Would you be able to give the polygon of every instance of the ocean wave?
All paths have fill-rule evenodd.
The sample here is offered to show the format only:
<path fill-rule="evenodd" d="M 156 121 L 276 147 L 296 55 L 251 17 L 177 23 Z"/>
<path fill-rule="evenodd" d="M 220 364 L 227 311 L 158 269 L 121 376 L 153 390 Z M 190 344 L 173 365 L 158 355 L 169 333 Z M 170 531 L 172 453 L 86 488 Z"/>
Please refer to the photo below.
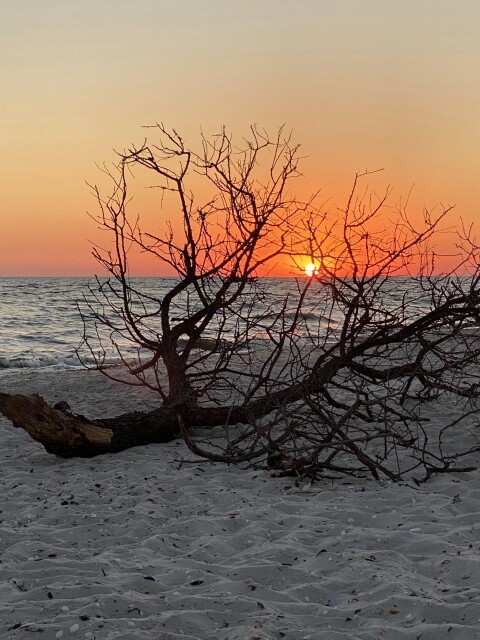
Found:
<path fill-rule="evenodd" d="M 30 368 L 34 369 L 50 367 L 51 368 L 55 367 L 60 368 L 78 368 L 83 366 L 78 357 L 72 356 L 35 355 L 25 356 L 0 357 L 0 369 L 21 369 Z"/>

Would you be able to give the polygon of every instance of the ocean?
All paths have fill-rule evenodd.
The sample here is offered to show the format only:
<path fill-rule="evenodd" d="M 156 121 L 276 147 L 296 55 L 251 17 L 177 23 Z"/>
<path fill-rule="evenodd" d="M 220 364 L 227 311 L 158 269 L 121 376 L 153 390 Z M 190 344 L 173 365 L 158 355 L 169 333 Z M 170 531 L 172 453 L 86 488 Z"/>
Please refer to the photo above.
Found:
<path fill-rule="evenodd" d="M 90 297 L 88 285 L 96 286 L 95 280 L 87 278 L 51 278 L 20 277 L 16 278 L 0 278 L 0 372 L 15 368 L 47 368 L 66 369 L 93 365 L 94 361 L 82 342 L 84 328 L 78 305 L 85 306 L 82 302 L 84 296 Z M 292 278 L 272 278 L 261 280 L 263 294 L 255 300 L 255 305 L 251 313 L 269 317 L 274 324 L 276 315 L 288 297 L 285 316 L 287 320 L 295 315 L 299 289 L 305 281 Z M 297 326 L 297 332 L 305 331 L 316 334 L 327 331 L 334 333 L 335 327 L 342 323 L 341 308 L 334 308 L 333 313 L 329 310 L 321 284 L 314 282 L 304 303 L 302 313 L 304 323 Z M 386 297 L 390 299 L 389 305 L 393 313 L 402 297 L 410 291 L 413 308 L 426 308 L 426 301 L 418 303 L 418 288 L 414 294 L 410 278 L 395 278 L 392 286 L 386 287 Z M 155 298 L 162 298 L 176 282 L 175 278 L 150 278 L 134 278 L 135 287 Z M 238 327 L 233 320 L 222 328 L 222 338 L 229 340 Z M 133 346 L 117 334 L 116 339 L 127 353 Z M 268 339 L 267 333 L 259 325 L 257 332 L 257 339 Z M 118 358 L 113 349 L 107 356 L 107 362 L 116 363 Z M 188 300 L 179 301 L 178 311 L 180 315 Z M 205 337 L 215 337 L 215 326 L 205 333 Z"/>
<path fill-rule="evenodd" d="M 85 278 L 9 277 L 0 279 L 0 371 L 13 368 L 40 368 L 45 367 L 62 369 L 94 364 L 91 355 L 82 345 L 83 323 L 78 306 L 82 304 L 84 296 L 90 297 L 88 286 L 97 287 L 93 278 Z M 161 299 L 176 282 L 175 278 L 150 278 L 134 278 L 135 286 L 148 295 Z M 297 288 L 295 280 L 287 279 L 271 279 L 269 302 L 281 301 L 289 291 L 294 297 Z M 113 351 L 109 356 L 112 363 L 116 360 Z M 128 351 L 130 345 L 125 341 L 122 346 Z M 225 327 L 225 339 L 228 339 L 228 327 Z"/>
<path fill-rule="evenodd" d="M 79 367 L 80 363 L 76 351 L 82 337 L 82 323 L 75 303 L 81 296 L 81 292 L 88 282 L 87 278 L 25 278 L 0 278 L 0 369 L 34 367 Z"/>

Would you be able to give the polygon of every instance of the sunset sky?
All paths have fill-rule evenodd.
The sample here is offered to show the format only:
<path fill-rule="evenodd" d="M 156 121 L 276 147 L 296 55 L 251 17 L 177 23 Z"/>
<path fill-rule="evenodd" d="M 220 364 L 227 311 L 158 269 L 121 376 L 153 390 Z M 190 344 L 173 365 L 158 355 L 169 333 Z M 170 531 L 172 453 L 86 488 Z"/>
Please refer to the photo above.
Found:
<path fill-rule="evenodd" d="M 1 105 L 0 208 L 0 275 L 89 275 L 99 270 L 90 255 L 89 241 L 98 241 L 98 231 L 86 212 L 95 212 L 95 203 L 86 184 L 99 180 L 98 164 L 115 160 L 113 151 L 143 140 L 146 125 L 161 121 L 181 132 L 186 139 L 198 140 L 199 130 L 214 134 L 222 124 L 235 134 L 244 135 L 252 122 L 274 131 L 285 122 L 309 157 L 303 167 L 309 187 L 341 203 L 357 170 L 385 168 L 378 185 L 393 184 L 395 200 L 414 186 L 413 206 L 456 205 L 452 222 L 480 219 L 480 1 L 468 0 L 9 0 L 0 2 Z"/>

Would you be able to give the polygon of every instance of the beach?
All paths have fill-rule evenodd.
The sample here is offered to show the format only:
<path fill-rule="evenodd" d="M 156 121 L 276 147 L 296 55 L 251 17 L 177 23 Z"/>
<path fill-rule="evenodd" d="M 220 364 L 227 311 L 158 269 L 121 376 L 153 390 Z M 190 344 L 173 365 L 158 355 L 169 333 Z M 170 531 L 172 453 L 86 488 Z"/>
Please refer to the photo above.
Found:
<path fill-rule="evenodd" d="M 479 539 L 480 485 L 478 473 L 440 474 L 424 484 L 379 482 L 368 479 L 325 480 L 297 486 L 291 478 L 275 478 L 268 472 L 197 461 L 181 442 L 130 449 L 118 454 L 86 459 L 61 459 L 48 454 L 24 432 L 2 418 L 0 520 L 0 639 L 23 639 L 32 637 L 143 640 L 194 639 L 257 640 L 284 639 L 359 640 L 431 640 L 480 638 L 480 586 Z M 5 372 L 0 382 L 2 391 L 28 394 L 38 392 L 51 402 L 67 399 L 73 410 L 91 417 L 113 415 L 156 402 L 149 392 L 113 383 L 94 371 L 30 369 Z M 437 420 L 445 419 L 445 407 L 437 406 Z"/>
<path fill-rule="evenodd" d="M 480 1 L 306 0 L 280 1 L 34 0 L 1 3 L 2 166 L 0 256 L 0 640 L 480 640 L 480 117 Z"/>

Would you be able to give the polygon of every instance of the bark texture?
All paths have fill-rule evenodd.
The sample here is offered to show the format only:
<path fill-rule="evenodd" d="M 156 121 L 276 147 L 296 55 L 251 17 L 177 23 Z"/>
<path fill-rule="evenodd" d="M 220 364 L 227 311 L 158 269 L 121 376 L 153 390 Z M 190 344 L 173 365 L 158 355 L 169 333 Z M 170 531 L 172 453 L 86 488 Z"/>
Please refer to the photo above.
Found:
<path fill-rule="evenodd" d="M 263 414 L 273 408 L 274 397 L 268 402 L 256 402 L 250 407 L 194 407 L 189 409 L 176 407 L 161 407 L 149 412 L 131 412 L 111 418 L 91 420 L 81 415 L 74 414 L 68 409 L 66 403 L 59 403 L 52 407 L 39 395 L 26 396 L 0 393 L 0 412 L 18 428 L 22 428 L 35 440 L 42 444 L 47 452 L 63 457 L 91 457 L 102 454 L 118 452 L 132 447 L 154 443 L 165 443 L 181 436 L 180 417 L 187 429 L 193 426 L 200 427 L 210 427 L 248 421 L 249 417 Z"/>
<path fill-rule="evenodd" d="M 174 410 L 164 411 L 158 410 L 147 413 L 135 412 L 108 419 L 90 420 L 83 416 L 71 413 L 68 409 L 51 407 L 40 395 L 29 396 L 0 393 L 0 412 L 13 423 L 15 427 L 22 428 L 35 440 L 42 444 L 47 452 L 63 457 L 90 457 L 107 453 L 114 453 L 134 446 L 147 444 L 153 442 L 168 442 L 181 434 Z"/>

